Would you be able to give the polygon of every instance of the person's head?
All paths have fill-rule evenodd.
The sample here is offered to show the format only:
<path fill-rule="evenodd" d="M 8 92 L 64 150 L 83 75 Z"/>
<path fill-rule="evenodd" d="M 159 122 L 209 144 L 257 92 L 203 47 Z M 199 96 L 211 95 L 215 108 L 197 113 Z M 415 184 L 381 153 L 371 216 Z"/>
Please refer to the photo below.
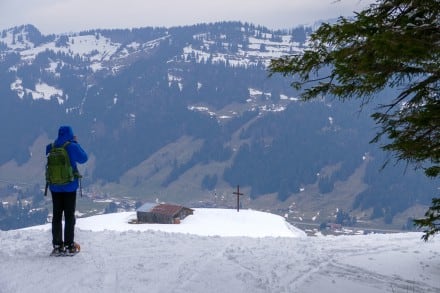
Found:
<path fill-rule="evenodd" d="M 74 138 L 74 136 L 72 128 L 69 126 L 60 126 L 59 130 L 58 131 L 58 140 L 61 142 L 72 141 Z"/>

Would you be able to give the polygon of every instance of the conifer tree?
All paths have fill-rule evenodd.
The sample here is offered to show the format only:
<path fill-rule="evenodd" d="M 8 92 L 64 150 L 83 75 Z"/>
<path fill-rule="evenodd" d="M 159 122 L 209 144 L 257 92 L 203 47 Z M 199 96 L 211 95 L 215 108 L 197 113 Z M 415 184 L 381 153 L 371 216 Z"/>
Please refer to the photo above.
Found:
<path fill-rule="evenodd" d="M 440 176 L 440 14 L 440 0 L 379 0 L 351 18 L 340 17 L 334 24 L 324 23 L 310 35 L 309 46 L 301 53 L 272 60 L 269 69 L 271 74 L 280 73 L 293 79 L 292 86 L 297 89 L 303 89 L 302 98 L 308 100 L 327 95 L 335 96 L 342 100 L 356 98 L 365 103 L 374 102 L 378 107 L 372 117 L 381 128 L 371 142 L 382 142 L 382 148 L 392 153 L 396 159 L 405 161 L 424 171 L 427 176 L 437 180 Z M 414 222 L 420 227 L 426 227 L 424 240 L 439 232 L 439 216 L 440 210 L 439 199 L 434 196 L 432 204 L 425 217 Z M 386 88 L 393 88 L 396 95 L 379 101 L 375 96 Z"/>

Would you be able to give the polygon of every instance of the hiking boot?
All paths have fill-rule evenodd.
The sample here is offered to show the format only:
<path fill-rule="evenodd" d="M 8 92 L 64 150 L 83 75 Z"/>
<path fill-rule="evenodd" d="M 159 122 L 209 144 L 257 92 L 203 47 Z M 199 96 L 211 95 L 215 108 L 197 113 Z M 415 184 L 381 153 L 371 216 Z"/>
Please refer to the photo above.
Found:
<path fill-rule="evenodd" d="M 63 245 L 54 245 L 54 247 L 50 255 L 53 256 L 60 256 L 65 254 L 65 249 Z"/>

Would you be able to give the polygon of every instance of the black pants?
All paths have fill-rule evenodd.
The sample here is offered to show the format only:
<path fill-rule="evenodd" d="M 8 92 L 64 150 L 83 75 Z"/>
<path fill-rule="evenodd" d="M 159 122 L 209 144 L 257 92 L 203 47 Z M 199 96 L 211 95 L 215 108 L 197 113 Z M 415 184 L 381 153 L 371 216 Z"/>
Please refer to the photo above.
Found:
<path fill-rule="evenodd" d="M 63 245 L 68 246 L 74 243 L 74 238 L 75 217 L 76 201 L 76 191 L 72 192 L 52 192 L 53 210 L 52 229 L 53 245 Z M 64 232 L 64 241 L 63 243 L 62 230 L 62 222 L 63 212 L 64 214 L 65 223 Z"/>

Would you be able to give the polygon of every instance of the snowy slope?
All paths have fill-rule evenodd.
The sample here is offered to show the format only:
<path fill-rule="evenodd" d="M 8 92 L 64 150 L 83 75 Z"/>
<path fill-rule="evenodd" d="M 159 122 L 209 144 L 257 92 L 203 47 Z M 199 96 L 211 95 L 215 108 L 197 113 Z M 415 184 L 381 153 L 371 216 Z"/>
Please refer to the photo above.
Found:
<path fill-rule="evenodd" d="M 328 237 L 305 237 L 303 233 L 288 225 L 281 217 L 260 212 L 244 211 L 197 209 L 194 215 L 187 218 L 179 225 L 138 225 L 125 223 L 135 214 L 127 213 L 98 216 L 78 220 L 76 238 L 82 245 L 82 252 L 73 258 L 52 258 L 48 256 L 50 248 L 50 228 L 46 225 L 24 230 L 0 231 L 1 250 L 0 255 L 0 292 L 195 292 L 355 292 L 359 293 L 390 292 L 440 292 L 440 243 L 437 238 L 427 243 L 421 242 L 419 233 Z M 240 235 L 247 236 L 229 237 L 224 235 Z"/>

